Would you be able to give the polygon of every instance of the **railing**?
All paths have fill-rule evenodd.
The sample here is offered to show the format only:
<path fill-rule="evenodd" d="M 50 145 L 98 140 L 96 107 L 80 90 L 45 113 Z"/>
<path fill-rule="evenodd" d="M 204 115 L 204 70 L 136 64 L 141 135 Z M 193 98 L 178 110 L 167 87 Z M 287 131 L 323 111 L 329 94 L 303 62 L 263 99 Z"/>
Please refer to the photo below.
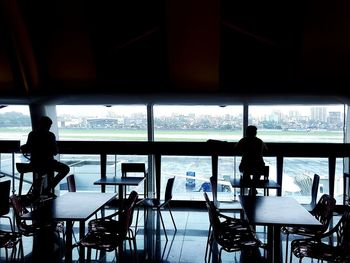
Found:
<path fill-rule="evenodd" d="M 218 166 L 218 156 L 234 156 L 238 155 L 234 148 L 235 142 L 219 142 L 215 141 L 211 142 L 143 142 L 125 141 L 121 142 L 111 141 L 59 141 L 58 144 L 61 154 L 95 154 L 100 155 L 101 177 L 106 177 L 107 154 L 118 155 L 150 155 L 154 161 L 154 173 L 151 166 L 148 174 L 155 174 L 157 196 L 159 199 L 161 174 L 161 155 L 206 156 L 211 156 L 212 160 L 212 170 L 213 176 L 217 178 Z M 269 150 L 265 157 L 277 157 L 276 169 L 277 183 L 282 184 L 283 163 L 284 157 L 319 157 L 328 158 L 329 174 L 329 184 L 330 194 L 334 196 L 334 186 L 336 158 L 348 158 L 350 154 L 350 144 L 312 143 L 266 143 Z M 19 153 L 19 141 L 0 141 L 0 153 Z M 13 160 L 13 175 L 15 174 L 14 167 L 14 157 Z M 349 167 L 344 167 L 345 172 L 349 170 Z"/>

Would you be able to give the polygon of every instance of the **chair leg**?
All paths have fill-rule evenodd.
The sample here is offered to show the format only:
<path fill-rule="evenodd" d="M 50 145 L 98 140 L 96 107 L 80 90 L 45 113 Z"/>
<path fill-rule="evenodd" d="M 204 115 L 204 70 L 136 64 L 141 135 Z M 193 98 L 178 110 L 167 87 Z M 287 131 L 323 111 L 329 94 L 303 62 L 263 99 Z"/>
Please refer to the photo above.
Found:
<path fill-rule="evenodd" d="M 177 229 L 177 228 L 173 217 L 169 203 L 168 204 L 168 209 L 170 213 L 171 217 L 175 230 L 176 233 Z"/>
<path fill-rule="evenodd" d="M 137 233 L 137 229 L 139 214 L 139 207 L 137 207 L 137 212 L 135 226 L 135 236 Z"/>
<path fill-rule="evenodd" d="M 208 231 L 207 242 L 206 247 L 205 258 L 205 262 L 207 262 L 207 258 L 208 254 L 209 244 L 211 232 L 211 226 L 210 224 Z"/>
<path fill-rule="evenodd" d="M 89 246 L 87 249 L 87 262 L 90 262 L 91 260 L 91 249 Z M 82 261 L 84 261 L 83 259 Z"/>
<path fill-rule="evenodd" d="M 285 251 L 286 257 L 286 263 L 287 263 L 288 257 L 288 246 L 289 248 L 288 244 L 289 234 L 288 232 L 286 235 L 286 253 Z"/>
<path fill-rule="evenodd" d="M 168 240 L 168 239 L 166 231 L 164 222 L 162 216 L 160 209 L 157 209 L 157 213 L 159 214 L 163 228 L 165 235 L 167 242 Z"/>

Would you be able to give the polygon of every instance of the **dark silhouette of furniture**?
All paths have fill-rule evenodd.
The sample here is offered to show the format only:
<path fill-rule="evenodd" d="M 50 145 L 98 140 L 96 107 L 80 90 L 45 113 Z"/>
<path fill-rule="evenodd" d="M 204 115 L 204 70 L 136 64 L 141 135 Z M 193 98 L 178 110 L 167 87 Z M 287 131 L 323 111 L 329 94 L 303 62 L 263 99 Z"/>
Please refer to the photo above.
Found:
<path fill-rule="evenodd" d="M 34 171 L 33 166 L 29 163 L 16 163 L 16 168 L 20 175 L 18 191 L 17 195 L 21 196 L 22 202 L 24 202 L 26 206 L 32 205 L 33 203 L 42 201 L 42 200 L 47 198 L 51 198 L 53 193 L 53 188 L 50 196 L 42 195 L 42 192 L 46 183 L 49 184 L 49 180 L 53 177 L 53 170 L 51 173 L 50 171 L 45 173 L 41 172 Z M 32 183 L 27 193 L 23 194 L 22 192 L 24 180 L 24 174 L 31 173 L 32 175 Z"/>
<path fill-rule="evenodd" d="M 71 174 L 66 177 L 67 183 L 67 188 L 69 192 L 76 192 L 77 188 L 76 187 L 75 175 L 73 174 Z"/>
<path fill-rule="evenodd" d="M 316 229 L 311 227 L 303 226 L 298 226 L 300 227 L 294 226 L 282 227 L 280 231 L 286 235 L 286 263 L 288 259 L 288 238 L 290 234 L 306 236 L 311 237 L 317 237 L 323 234 L 328 229 L 330 221 L 332 218 L 335 207 L 336 201 L 333 197 L 327 194 L 323 194 L 317 203 L 313 210 L 309 213 L 314 217 L 322 224 L 322 227 Z"/>
<path fill-rule="evenodd" d="M 138 199 L 138 194 L 136 191 L 132 191 L 127 199 L 124 203 L 124 207 L 117 212 L 105 217 L 89 221 L 87 234 L 78 241 L 74 246 L 87 247 L 87 260 L 90 261 L 92 249 L 99 250 L 119 252 L 118 255 L 120 259 L 122 256 L 122 248 L 124 241 L 128 240 L 129 242 L 130 249 L 137 260 L 136 249 L 136 241 L 135 236 L 131 228 L 131 225 L 135 206 Z M 117 216 L 117 221 L 113 218 Z"/>
<path fill-rule="evenodd" d="M 297 200 L 291 197 L 281 196 L 239 196 L 239 198 L 245 213 L 245 217 L 251 225 L 255 226 L 256 225 L 267 226 L 267 240 L 268 262 L 277 263 L 282 263 L 281 244 L 281 235 L 280 233 L 281 227 L 290 226 L 296 227 L 299 226 L 304 226 L 312 228 L 321 228 L 322 224 L 304 208 L 301 205 Z"/>
<path fill-rule="evenodd" d="M 1 181 L 0 184 L 0 218 L 6 218 L 9 222 L 11 230 L 13 231 L 14 229 L 13 223 L 10 214 L 9 216 L 10 208 L 10 200 L 9 198 L 10 196 L 11 180 L 7 180 L 5 181 Z"/>
<path fill-rule="evenodd" d="M 9 195 L 10 197 L 11 180 L 0 181 L 0 218 L 4 218 L 9 221 L 10 229 L 0 229 L 0 248 L 5 248 L 5 258 L 6 262 L 12 262 L 17 260 L 17 245 L 21 243 L 21 237 L 20 233 L 16 232 L 15 231 L 13 223 L 11 217 L 8 215 L 10 211 L 10 202 Z M 10 249 L 11 251 L 11 256 L 8 255 Z"/>
<path fill-rule="evenodd" d="M 16 223 L 16 227 L 21 236 L 32 237 L 40 233 L 48 233 L 55 232 L 59 235 L 63 234 L 62 235 L 62 240 L 65 240 L 64 226 L 57 222 L 53 221 L 50 217 L 41 217 L 36 220 L 32 220 L 31 223 L 28 223 L 28 220 L 23 219 L 23 216 L 29 212 L 22 200 L 23 197 L 18 196 L 17 194 L 10 195 L 10 199 L 14 214 Z M 23 259 L 23 244 L 21 241 L 20 246 L 20 250 L 22 254 Z"/>
<path fill-rule="evenodd" d="M 217 194 L 217 190 L 218 184 L 216 179 L 212 176 L 211 175 L 210 180 L 211 188 L 213 201 L 215 206 L 221 211 L 226 211 L 239 212 L 242 219 L 242 216 L 243 210 L 241 204 L 237 201 L 218 201 Z"/>
<path fill-rule="evenodd" d="M 79 236 L 85 236 L 85 222 L 93 216 L 96 212 L 104 207 L 108 203 L 117 195 L 114 193 L 76 192 L 68 192 L 46 202 L 45 206 L 40 206 L 28 213 L 24 214 L 21 218 L 23 220 L 36 220 L 37 218 L 48 217 L 53 220 L 58 221 L 65 221 L 65 227 L 66 238 L 65 243 L 65 262 L 72 262 L 72 240 L 73 222 L 79 221 Z M 82 246 L 79 250 L 79 254 L 80 258 L 84 258 L 85 249 Z"/>
<path fill-rule="evenodd" d="M 147 177 L 147 173 L 145 163 L 122 163 L 121 166 L 121 176 L 125 178 L 125 177 L 132 176 L 140 175 L 145 178 Z M 145 198 L 147 195 L 147 191 L 148 193 L 146 180 L 144 180 L 144 190 L 143 188 L 144 193 L 142 194 Z M 124 198 L 126 198 L 127 194 L 127 186 L 125 186 L 124 193 Z M 139 195 L 141 195 L 140 193 L 139 191 Z"/>
<path fill-rule="evenodd" d="M 208 235 L 208 239 L 205 257 L 205 261 L 207 258 L 207 253 L 209 248 L 209 258 L 208 262 L 210 262 L 210 258 L 212 253 L 212 248 L 214 241 L 220 246 L 218 257 L 218 262 L 221 262 L 221 258 L 222 250 L 229 252 L 233 252 L 251 249 L 257 249 L 260 247 L 264 247 L 264 245 L 256 236 L 255 231 L 251 227 L 248 222 L 249 221 L 229 217 L 219 212 L 213 202 L 209 200 L 207 193 L 205 191 L 204 195 L 209 216 L 210 225 Z"/>
<path fill-rule="evenodd" d="M 318 191 L 319 187 L 320 177 L 318 174 L 314 174 L 311 189 L 311 200 L 309 204 L 302 204 L 305 209 L 309 211 L 312 211 L 314 208 L 316 204 L 317 200 Z"/>
<path fill-rule="evenodd" d="M 256 195 L 256 188 L 262 188 L 257 185 L 259 187 L 255 187 L 255 185 L 260 183 L 261 182 L 268 182 L 269 178 L 269 166 L 264 166 L 262 170 L 259 172 L 255 172 L 251 174 L 252 178 L 251 179 L 245 178 L 248 176 L 241 176 L 240 180 L 242 181 L 240 192 L 241 195 L 245 195 L 246 189 L 249 188 L 249 195 Z M 264 187 L 264 195 L 267 196 L 269 195 L 269 189 L 268 187 Z"/>
<path fill-rule="evenodd" d="M 319 236 L 310 238 L 298 239 L 293 240 L 291 244 L 291 251 L 290 262 L 292 262 L 292 256 L 293 254 L 300 259 L 299 262 L 301 262 L 304 257 L 312 258 L 323 261 L 332 262 L 336 262 L 343 263 L 350 262 L 350 254 L 349 250 L 350 246 L 350 211 L 348 206 L 341 218 L 335 226 L 327 232 Z"/>
<path fill-rule="evenodd" d="M 166 239 L 167 241 L 168 239 L 164 222 L 162 215 L 161 210 L 167 207 L 171 217 L 174 227 L 176 233 L 177 229 L 171 210 L 171 209 L 169 204 L 172 199 L 172 195 L 175 177 L 172 177 L 168 179 L 166 186 L 164 200 L 159 200 L 156 198 L 145 198 L 138 202 L 137 205 L 137 213 L 135 229 L 135 234 L 137 231 L 137 227 L 139 212 L 140 206 L 144 207 L 145 215 L 146 219 L 148 218 L 148 214 L 149 214 L 148 208 L 155 210 L 156 210 L 161 220 Z"/>

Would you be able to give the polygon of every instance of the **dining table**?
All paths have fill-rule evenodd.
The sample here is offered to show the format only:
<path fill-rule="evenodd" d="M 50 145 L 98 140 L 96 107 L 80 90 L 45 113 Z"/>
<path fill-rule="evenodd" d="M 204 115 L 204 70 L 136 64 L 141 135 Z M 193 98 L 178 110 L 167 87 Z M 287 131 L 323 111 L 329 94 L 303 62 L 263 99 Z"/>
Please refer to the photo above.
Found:
<path fill-rule="evenodd" d="M 293 197 L 281 196 L 239 196 L 239 199 L 243 208 L 245 217 L 251 225 L 255 226 L 259 225 L 263 226 L 267 226 L 267 238 L 268 262 L 273 263 L 278 263 L 283 262 L 281 247 L 281 237 L 280 228 L 283 226 L 287 226 L 296 227 L 305 226 L 316 229 L 322 227 L 322 224 L 310 213 Z"/>
<path fill-rule="evenodd" d="M 73 246 L 72 242 L 73 230 L 73 222 L 79 221 L 79 236 L 81 237 L 85 235 L 85 222 L 98 211 L 104 207 L 109 202 L 116 197 L 116 193 L 85 192 L 69 192 L 55 198 L 42 202 L 42 204 L 38 205 L 31 211 L 23 215 L 21 219 L 28 220 L 40 220 L 49 218 L 50 220 L 57 221 L 65 221 L 66 236 L 65 245 L 65 262 L 72 263 L 72 254 Z M 81 262 L 84 262 L 85 251 L 83 247 L 80 247 L 79 252 L 79 258 Z"/>
<path fill-rule="evenodd" d="M 231 178 L 230 181 L 232 187 L 235 188 L 240 188 L 241 193 L 243 193 L 244 189 L 249 188 L 259 188 L 264 189 L 264 195 L 269 195 L 269 189 L 281 190 L 281 185 L 279 184 L 275 181 L 271 179 L 263 180 L 243 180 L 240 178 Z M 277 193 L 279 192 L 278 190 Z"/>
<path fill-rule="evenodd" d="M 109 185 L 112 186 L 118 186 L 118 195 L 119 201 L 120 206 L 121 206 L 125 198 L 126 186 L 137 186 L 141 184 L 146 178 L 147 177 L 141 177 L 132 176 L 128 177 L 107 177 L 101 178 L 93 183 L 95 184 L 93 185 L 100 185 L 101 187 L 101 191 L 104 192 L 105 190 L 105 186 Z"/>

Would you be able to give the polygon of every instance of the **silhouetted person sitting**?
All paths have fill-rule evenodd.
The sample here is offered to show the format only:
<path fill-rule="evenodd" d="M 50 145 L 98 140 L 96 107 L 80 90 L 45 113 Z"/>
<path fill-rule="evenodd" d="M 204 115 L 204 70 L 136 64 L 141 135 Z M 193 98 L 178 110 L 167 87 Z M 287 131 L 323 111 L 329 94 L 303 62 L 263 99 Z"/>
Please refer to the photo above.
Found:
<path fill-rule="evenodd" d="M 22 152 L 30 154 L 30 163 L 34 172 L 39 176 L 47 174 L 48 178 L 47 179 L 48 183 L 47 186 L 40 194 L 52 194 L 52 190 L 56 187 L 63 178 L 68 174 L 70 169 L 69 166 L 54 159 L 54 158 L 58 153 L 58 149 L 55 135 L 50 130 L 52 124 L 52 120 L 48 116 L 43 116 L 40 120 L 37 129 L 33 129 L 28 135 L 27 141 L 25 145 L 21 146 Z M 37 182 L 33 182 L 33 186 L 38 185 Z M 56 176 L 54 176 L 54 172 L 58 172 Z M 34 177 L 33 180 L 38 179 Z"/>
<path fill-rule="evenodd" d="M 235 146 L 237 148 L 238 152 L 242 154 L 241 163 L 240 161 L 239 170 L 242 174 L 242 179 L 246 181 L 250 180 L 252 175 L 252 180 L 258 180 L 263 173 L 265 165 L 263 158 L 263 153 L 268 150 L 266 145 L 260 138 L 256 137 L 257 133 L 257 126 L 249 125 L 246 130 L 246 136 L 239 141 Z"/>

